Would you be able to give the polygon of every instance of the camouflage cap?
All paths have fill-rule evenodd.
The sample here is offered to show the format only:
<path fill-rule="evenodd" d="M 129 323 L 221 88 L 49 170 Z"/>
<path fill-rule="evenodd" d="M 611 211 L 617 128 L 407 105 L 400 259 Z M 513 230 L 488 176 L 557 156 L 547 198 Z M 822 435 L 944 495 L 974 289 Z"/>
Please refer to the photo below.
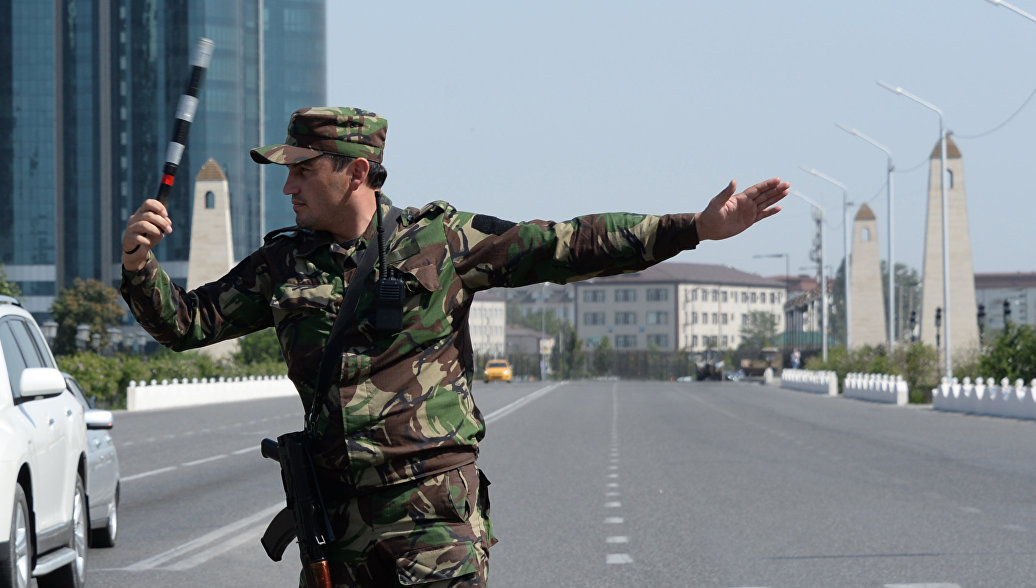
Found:
<path fill-rule="evenodd" d="M 381 164 L 387 131 L 387 120 L 375 113 L 356 108 L 344 107 L 311 107 L 297 110 L 292 115 L 288 125 L 288 135 L 284 143 L 251 149 L 250 154 L 255 162 L 262 164 L 272 163 L 286 165 L 302 162 L 325 153 L 339 154 L 351 157 L 361 157 Z"/>

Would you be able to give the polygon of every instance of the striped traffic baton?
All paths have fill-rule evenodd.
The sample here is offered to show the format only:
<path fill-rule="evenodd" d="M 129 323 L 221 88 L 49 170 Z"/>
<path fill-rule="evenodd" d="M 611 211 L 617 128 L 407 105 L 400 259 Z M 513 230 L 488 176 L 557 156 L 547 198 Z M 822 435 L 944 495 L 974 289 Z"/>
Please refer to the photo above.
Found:
<path fill-rule="evenodd" d="M 189 130 L 197 109 L 198 101 L 198 92 L 200 88 L 203 76 L 210 63 L 213 49 L 213 42 L 206 38 L 199 38 L 191 58 L 192 69 L 186 91 L 180 98 L 176 112 L 173 131 L 173 137 L 167 146 L 166 161 L 163 168 L 161 181 L 155 198 L 165 205 L 173 184 L 175 174 L 179 166 L 187 141 Z"/>

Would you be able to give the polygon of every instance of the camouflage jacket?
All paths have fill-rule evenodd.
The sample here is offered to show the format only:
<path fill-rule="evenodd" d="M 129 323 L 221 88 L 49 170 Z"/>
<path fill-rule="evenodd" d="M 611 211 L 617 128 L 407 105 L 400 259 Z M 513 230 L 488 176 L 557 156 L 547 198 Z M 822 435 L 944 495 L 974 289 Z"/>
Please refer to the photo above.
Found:
<path fill-rule="evenodd" d="M 494 287 L 515 287 L 547 281 L 561 283 L 640 270 L 698 244 L 692 214 L 658 216 L 618 213 L 582 216 L 566 222 L 535 221 L 516 223 L 460 211 L 442 201 L 405 210 L 395 235 L 386 245 L 386 263 L 398 269 L 407 287 L 402 332 L 380 336 L 372 327 L 373 275 L 357 306 L 356 320 L 345 329 L 344 347 L 332 386 L 326 391 L 318 417 L 317 467 L 356 487 L 387 485 L 439 473 L 474 461 L 485 423 L 470 394 L 474 368 L 467 318 L 475 292 Z M 177 351 L 195 348 L 274 326 L 285 356 L 289 374 L 308 410 L 311 404 L 323 347 L 360 255 L 367 246 L 377 246 L 373 223 L 362 237 L 345 245 L 336 243 L 328 233 L 291 228 L 270 233 L 262 246 L 220 279 L 189 292 L 174 284 L 152 256 L 140 272 L 123 271 L 121 292 L 138 321 L 158 342 Z"/>

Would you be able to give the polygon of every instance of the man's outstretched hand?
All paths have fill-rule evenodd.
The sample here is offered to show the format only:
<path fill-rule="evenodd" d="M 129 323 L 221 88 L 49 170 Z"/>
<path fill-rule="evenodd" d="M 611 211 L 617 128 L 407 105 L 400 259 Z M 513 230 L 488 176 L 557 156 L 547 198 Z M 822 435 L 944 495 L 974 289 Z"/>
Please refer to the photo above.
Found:
<path fill-rule="evenodd" d="M 790 184 L 776 177 L 756 184 L 742 192 L 735 194 L 737 183 L 732 180 L 725 189 L 710 201 L 705 210 L 696 215 L 696 229 L 700 240 L 719 240 L 735 236 L 759 221 L 775 214 L 781 210 L 777 203 L 789 193 Z"/>

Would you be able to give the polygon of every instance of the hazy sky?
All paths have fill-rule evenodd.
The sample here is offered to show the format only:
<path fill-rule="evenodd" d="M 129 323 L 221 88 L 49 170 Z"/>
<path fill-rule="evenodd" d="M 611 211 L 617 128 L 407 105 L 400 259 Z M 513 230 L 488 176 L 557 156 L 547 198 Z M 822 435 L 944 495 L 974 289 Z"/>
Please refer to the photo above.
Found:
<path fill-rule="evenodd" d="M 560 220 L 591 212 L 620 211 L 655 213 L 697 211 L 733 177 L 743 187 L 776 175 L 828 209 L 828 264 L 837 267 L 842 255 L 842 191 L 799 168 L 812 167 L 846 184 L 855 207 L 866 201 L 877 216 L 883 259 L 887 256 L 886 158 L 883 152 L 836 127 L 836 122 L 855 128 L 891 149 L 895 165 L 895 257 L 921 271 L 929 155 L 939 139 L 937 114 L 877 86 L 876 79 L 901 87 L 941 108 L 963 156 L 975 272 L 1036 272 L 1036 197 L 1032 177 L 1036 98 L 1019 111 L 1036 89 L 1032 66 L 1036 41 L 1036 23 L 985 0 L 871 0 L 854 2 L 809 0 L 635 1 L 410 2 L 387 0 L 373 4 L 328 0 L 328 104 L 369 108 L 389 118 L 385 165 L 391 174 L 384 190 L 397 204 L 416 205 L 443 198 L 460 208 L 517 220 L 538 218 Z M 813 237 L 810 205 L 790 196 L 783 212 L 730 241 L 706 243 L 675 260 L 722 264 L 765 275 L 784 273 L 784 259 L 754 259 L 754 254 L 789 253 L 792 273 L 811 273 L 808 255 Z M 1036 14 L 1036 0 L 1013 0 L 1014 6 Z"/>

